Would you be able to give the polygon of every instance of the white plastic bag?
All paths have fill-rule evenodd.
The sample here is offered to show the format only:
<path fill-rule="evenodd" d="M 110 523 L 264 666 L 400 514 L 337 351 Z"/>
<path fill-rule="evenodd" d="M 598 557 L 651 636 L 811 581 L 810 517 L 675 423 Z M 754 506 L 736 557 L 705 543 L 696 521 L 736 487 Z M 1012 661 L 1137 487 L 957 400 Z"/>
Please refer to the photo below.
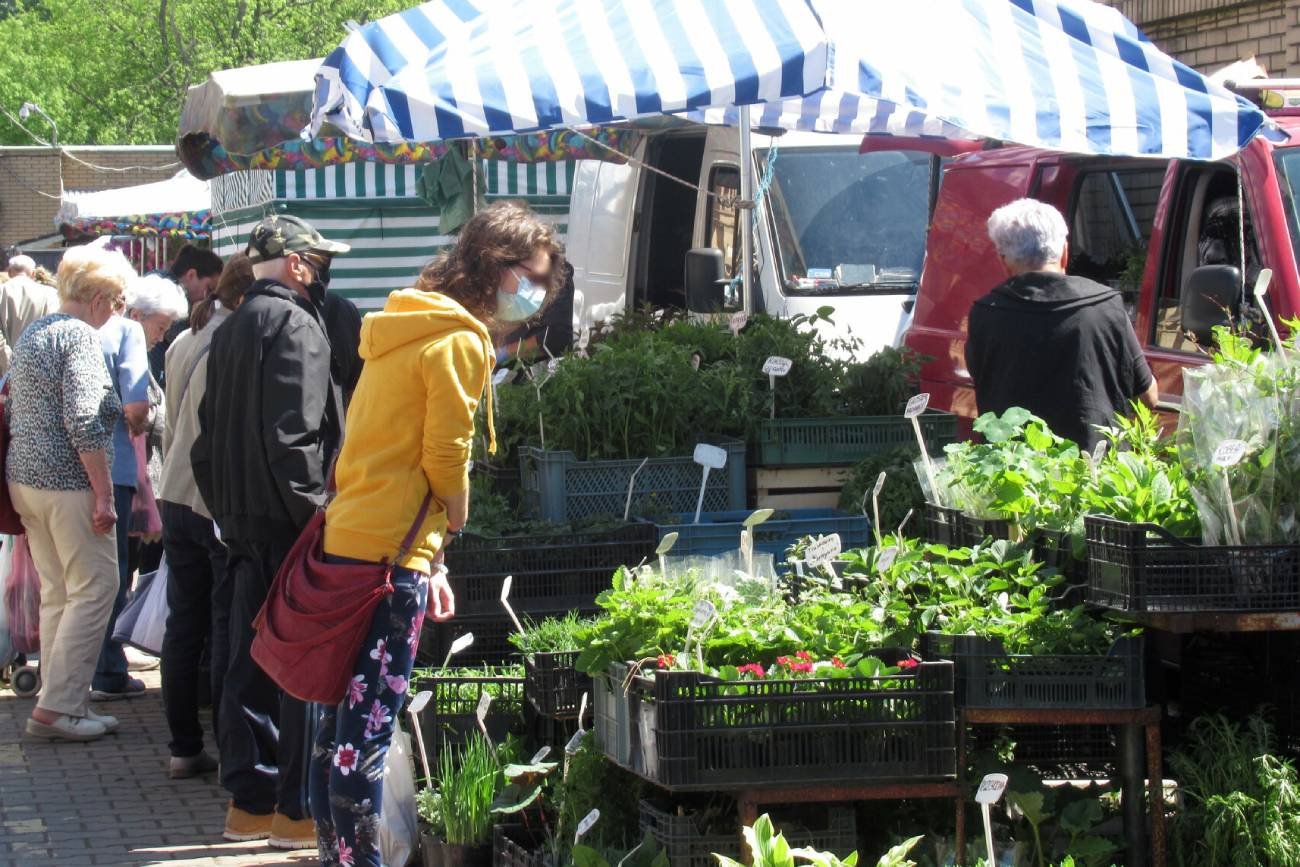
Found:
<path fill-rule="evenodd" d="M 0 669 L 12 663 L 16 656 L 9 631 L 8 617 L 3 598 L 0 598 Z M 0 535 L 0 591 L 6 586 L 8 576 L 13 555 L 14 537 L 6 535 Z"/>
<path fill-rule="evenodd" d="M 406 865 L 417 850 L 419 842 L 415 781 L 409 735 L 401 730 L 400 722 L 395 721 L 392 739 L 385 761 L 381 816 L 378 834 L 382 863 L 392 865 Z"/>
<path fill-rule="evenodd" d="M 156 656 L 161 654 L 169 610 L 167 599 L 167 588 L 170 578 L 170 572 L 165 554 L 156 572 L 142 577 L 135 593 L 124 607 L 115 624 L 113 639 Z"/>

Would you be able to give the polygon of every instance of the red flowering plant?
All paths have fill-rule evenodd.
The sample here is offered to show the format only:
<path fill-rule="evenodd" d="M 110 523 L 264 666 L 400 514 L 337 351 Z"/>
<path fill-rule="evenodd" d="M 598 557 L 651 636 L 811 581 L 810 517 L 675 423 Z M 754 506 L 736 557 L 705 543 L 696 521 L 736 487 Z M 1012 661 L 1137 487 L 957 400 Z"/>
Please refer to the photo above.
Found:
<path fill-rule="evenodd" d="M 709 672 L 725 680 L 815 680 L 853 678 L 889 678 L 895 675 L 910 673 L 919 665 L 918 661 L 909 657 L 902 658 L 897 665 L 889 665 L 879 658 L 871 655 L 855 654 L 842 658 L 836 654 L 829 659 L 816 659 L 809 651 L 800 650 L 791 655 L 776 656 L 774 664 L 768 666 L 755 662 L 738 665 L 724 665 Z M 893 683 L 882 682 L 882 687 L 897 686 Z"/>

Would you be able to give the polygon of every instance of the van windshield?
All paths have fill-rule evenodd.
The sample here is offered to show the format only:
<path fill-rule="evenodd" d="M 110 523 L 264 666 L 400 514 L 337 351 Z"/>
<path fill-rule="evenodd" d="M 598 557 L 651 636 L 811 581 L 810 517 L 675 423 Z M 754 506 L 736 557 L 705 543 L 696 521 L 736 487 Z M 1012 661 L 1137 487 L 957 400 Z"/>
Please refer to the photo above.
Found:
<path fill-rule="evenodd" d="M 910 293 L 916 291 L 923 261 L 931 193 L 932 157 L 924 153 L 889 151 L 860 154 L 853 148 L 842 147 L 779 149 L 773 162 L 773 182 L 768 196 L 780 256 L 785 293 L 792 295 L 879 293 Z M 760 171 L 765 171 L 770 151 L 760 155 Z"/>
<path fill-rule="evenodd" d="M 1277 150 L 1277 163 L 1281 189 L 1292 239 L 1294 255 L 1300 256 L 1300 146 Z"/>

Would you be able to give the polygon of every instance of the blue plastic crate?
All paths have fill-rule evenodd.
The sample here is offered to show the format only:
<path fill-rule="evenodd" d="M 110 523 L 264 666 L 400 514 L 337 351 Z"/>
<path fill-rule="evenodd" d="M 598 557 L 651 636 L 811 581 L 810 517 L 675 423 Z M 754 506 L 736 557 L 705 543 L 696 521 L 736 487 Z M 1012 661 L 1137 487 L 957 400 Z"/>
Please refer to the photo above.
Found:
<path fill-rule="evenodd" d="M 521 501 L 525 511 L 531 518 L 560 523 L 579 520 L 596 515 L 623 515 L 630 481 L 636 472 L 631 507 L 631 516 L 682 512 L 695 509 L 703 470 L 690 456 L 651 459 L 637 472 L 641 459 L 580 461 L 573 452 L 543 450 L 532 447 L 520 447 Z M 702 441 L 724 448 L 728 455 L 727 465 L 721 470 L 710 472 L 703 508 L 710 510 L 742 509 L 746 503 L 746 447 L 743 441 L 712 436 Z"/>
<path fill-rule="evenodd" d="M 776 511 L 773 516 L 755 528 L 754 551 L 774 554 L 779 569 L 784 562 L 786 550 L 801 537 L 839 534 L 844 551 L 869 545 L 870 524 L 864 516 L 856 516 L 834 509 L 791 509 Z M 746 510 L 735 511 L 703 512 L 699 523 L 694 523 L 694 512 L 673 515 L 672 522 L 656 524 L 660 538 L 673 531 L 680 534 L 671 555 L 715 555 L 738 549 L 743 522 L 753 512 Z"/>

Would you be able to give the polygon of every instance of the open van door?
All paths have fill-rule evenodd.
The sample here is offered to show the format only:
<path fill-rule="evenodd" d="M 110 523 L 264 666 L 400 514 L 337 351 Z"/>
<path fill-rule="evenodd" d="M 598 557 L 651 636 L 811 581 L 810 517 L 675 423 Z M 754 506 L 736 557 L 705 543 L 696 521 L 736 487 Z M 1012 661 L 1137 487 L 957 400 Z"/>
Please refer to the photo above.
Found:
<path fill-rule="evenodd" d="M 567 257 L 574 267 L 574 315 L 578 331 L 604 321 L 626 309 L 629 278 L 629 248 L 632 230 L 639 172 L 633 165 L 591 160 L 577 161 L 572 189 L 567 241 Z"/>

